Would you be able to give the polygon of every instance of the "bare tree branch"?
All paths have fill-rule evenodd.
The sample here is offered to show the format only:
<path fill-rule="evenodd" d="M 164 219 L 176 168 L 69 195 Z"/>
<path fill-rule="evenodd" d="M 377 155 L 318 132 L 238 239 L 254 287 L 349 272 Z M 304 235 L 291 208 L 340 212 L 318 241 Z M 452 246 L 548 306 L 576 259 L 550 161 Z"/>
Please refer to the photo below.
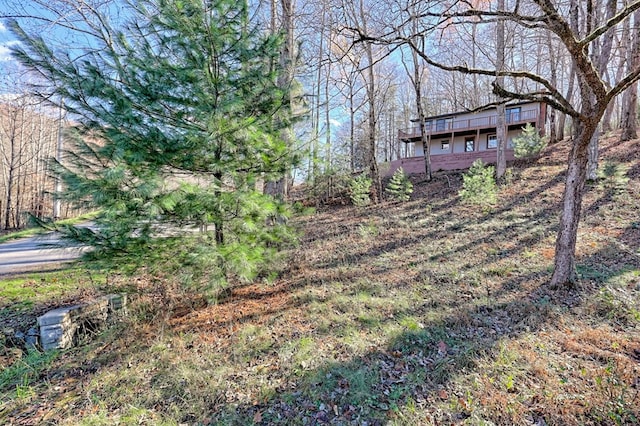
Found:
<path fill-rule="evenodd" d="M 605 33 L 611 29 L 616 25 L 621 22 L 630 15 L 636 10 L 640 9 L 640 0 L 639 0 L 625 7 L 616 15 L 602 24 L 601 26 L 597 28 L 577 43 L 580 45 L 585 46 L 592 42 Z"/>

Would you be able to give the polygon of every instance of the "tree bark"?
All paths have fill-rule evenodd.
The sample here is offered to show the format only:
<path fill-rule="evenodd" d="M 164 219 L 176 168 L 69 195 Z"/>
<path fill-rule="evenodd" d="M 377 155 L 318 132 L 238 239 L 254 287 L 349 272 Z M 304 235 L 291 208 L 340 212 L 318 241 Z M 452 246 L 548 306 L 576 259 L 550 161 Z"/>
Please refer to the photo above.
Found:
<path fill-rule="evenodd" d="M 560 220 L 560 226 L 556 242 L 554 271 L 551 281 L 551 286 L 556 287 L 577 282 L 577 276 L 575 258 L 575 251 L 577 239 L 577 233 L 581 212 L 581 208 L 587 174 L 588 148 L 600 117 L 594 116 L 592 121 L 587 124 L 577 121 L 574 126 L 575 130 L 574 142 L 568 160 L 568 165 L 565 188 L 563 199 L 563 208 Z"/>
<path fill-rule="evenodd" d="M 294 29 L 294 4 L 292 0 L 280 0 L 282 15 L 282 19 L 281 24 L 284 35 L 284 41 L 280 55 L 280 67 L 281 71 L 278 77 L 277 83 L 278 87 L 282 88 L 290 94 L 290 86 L 294 77 L 295 40 Z M 278 198 L 283 199 L 287 198 L 289 191 L 290 170 L 287 169 L 279 179 L 275 182 L 267 182 L 265 185 L 265 192 Z M 289 127 L 281 130 L 281 137 L 291 148 L 292 140 Z M 290 113 L 291 111 L 291 98 L 287 104 Z"/>

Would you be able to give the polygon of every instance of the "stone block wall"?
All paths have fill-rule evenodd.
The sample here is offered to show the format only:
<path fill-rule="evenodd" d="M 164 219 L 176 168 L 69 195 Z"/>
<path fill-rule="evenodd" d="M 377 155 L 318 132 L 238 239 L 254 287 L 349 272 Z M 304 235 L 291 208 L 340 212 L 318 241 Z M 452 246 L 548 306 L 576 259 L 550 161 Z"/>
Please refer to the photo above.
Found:
<path fill-rule="evenodd" d="M 100 298 L 95 301 L 89 303 L 58 308 L 48 312 L 38 318 L 38 324 L 40 332 L 40 344 L 43 350 L 62 349 L 72 347 L 83 332 L 96 330 L 103 326 L 115 315 L 125 313 L 127 301 L 126 294 L 112 294 Z"/>

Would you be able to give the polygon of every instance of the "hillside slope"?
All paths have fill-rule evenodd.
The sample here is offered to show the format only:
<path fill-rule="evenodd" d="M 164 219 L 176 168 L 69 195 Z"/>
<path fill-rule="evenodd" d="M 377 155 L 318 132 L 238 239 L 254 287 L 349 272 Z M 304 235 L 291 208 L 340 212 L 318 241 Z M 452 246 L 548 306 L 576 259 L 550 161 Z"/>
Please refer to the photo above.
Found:
<path fill-rule="evenodd" d="M 3 383 L 0 421 L 17 424 L 48 422 L 79 424 L 294 424 L 374 425 L 379 424 L 532 424 L 539 425 L 638 424 L 640 412 L 640 140 L 618 145 L 614 134 L 602 142 L 602 168 L 621 171 L 588 188 L 578 242 L 579 288 L 557 292 L 547 287 L 551 272 L 568 146 L 550 146 L 539 160 L 513 166 L 511 183 L 500 191 L 498 204 L 490 209 L 463 205 L 457 195 L 462 181 L 460 173 L 438 174 L 430 184 L 415 178 L 416 190 L 411 201 L 359 208 L 348 206 L 328 208 L 295 220 L 302 236 L 277 280 L 235 287 L 228 298 L 213 305 L 163 286 L 157 276 L 137 280 L 139 296 L 130 321 L 83 348 L 72 349 L 39 370 L 25 398 L 15 396 L 16 382 Z"/>

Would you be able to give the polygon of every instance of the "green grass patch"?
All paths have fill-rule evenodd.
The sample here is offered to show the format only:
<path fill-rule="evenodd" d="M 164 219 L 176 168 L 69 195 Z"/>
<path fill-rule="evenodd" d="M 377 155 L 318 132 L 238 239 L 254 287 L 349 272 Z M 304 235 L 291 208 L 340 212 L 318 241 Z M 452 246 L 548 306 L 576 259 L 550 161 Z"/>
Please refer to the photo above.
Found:
<path fill-rule="evenodd" d="M 33 386 L 38 380 L 42 372 L 51 365 L 52 361 L 58 357 L 58 352 L 54 351 L 43 353 L 37 351 L 33 351 L 20 358 L 10 366 L 0 369 L 0 393 L 9 396 L 13 394 L 17 399 L 24 399 L 34 394 Z"/>
<path fill-rule="evenodd" d="M 36 303 L 53 300 L 79 291 L 83 289 L 100 287 L 107 284 L 107 272 L 90 271 L 81 267 L 74 266 L 58 271 L 31 273 L 4 279 L 0 288 L 0 304 L 15 303 L 29 306 Z"/>

